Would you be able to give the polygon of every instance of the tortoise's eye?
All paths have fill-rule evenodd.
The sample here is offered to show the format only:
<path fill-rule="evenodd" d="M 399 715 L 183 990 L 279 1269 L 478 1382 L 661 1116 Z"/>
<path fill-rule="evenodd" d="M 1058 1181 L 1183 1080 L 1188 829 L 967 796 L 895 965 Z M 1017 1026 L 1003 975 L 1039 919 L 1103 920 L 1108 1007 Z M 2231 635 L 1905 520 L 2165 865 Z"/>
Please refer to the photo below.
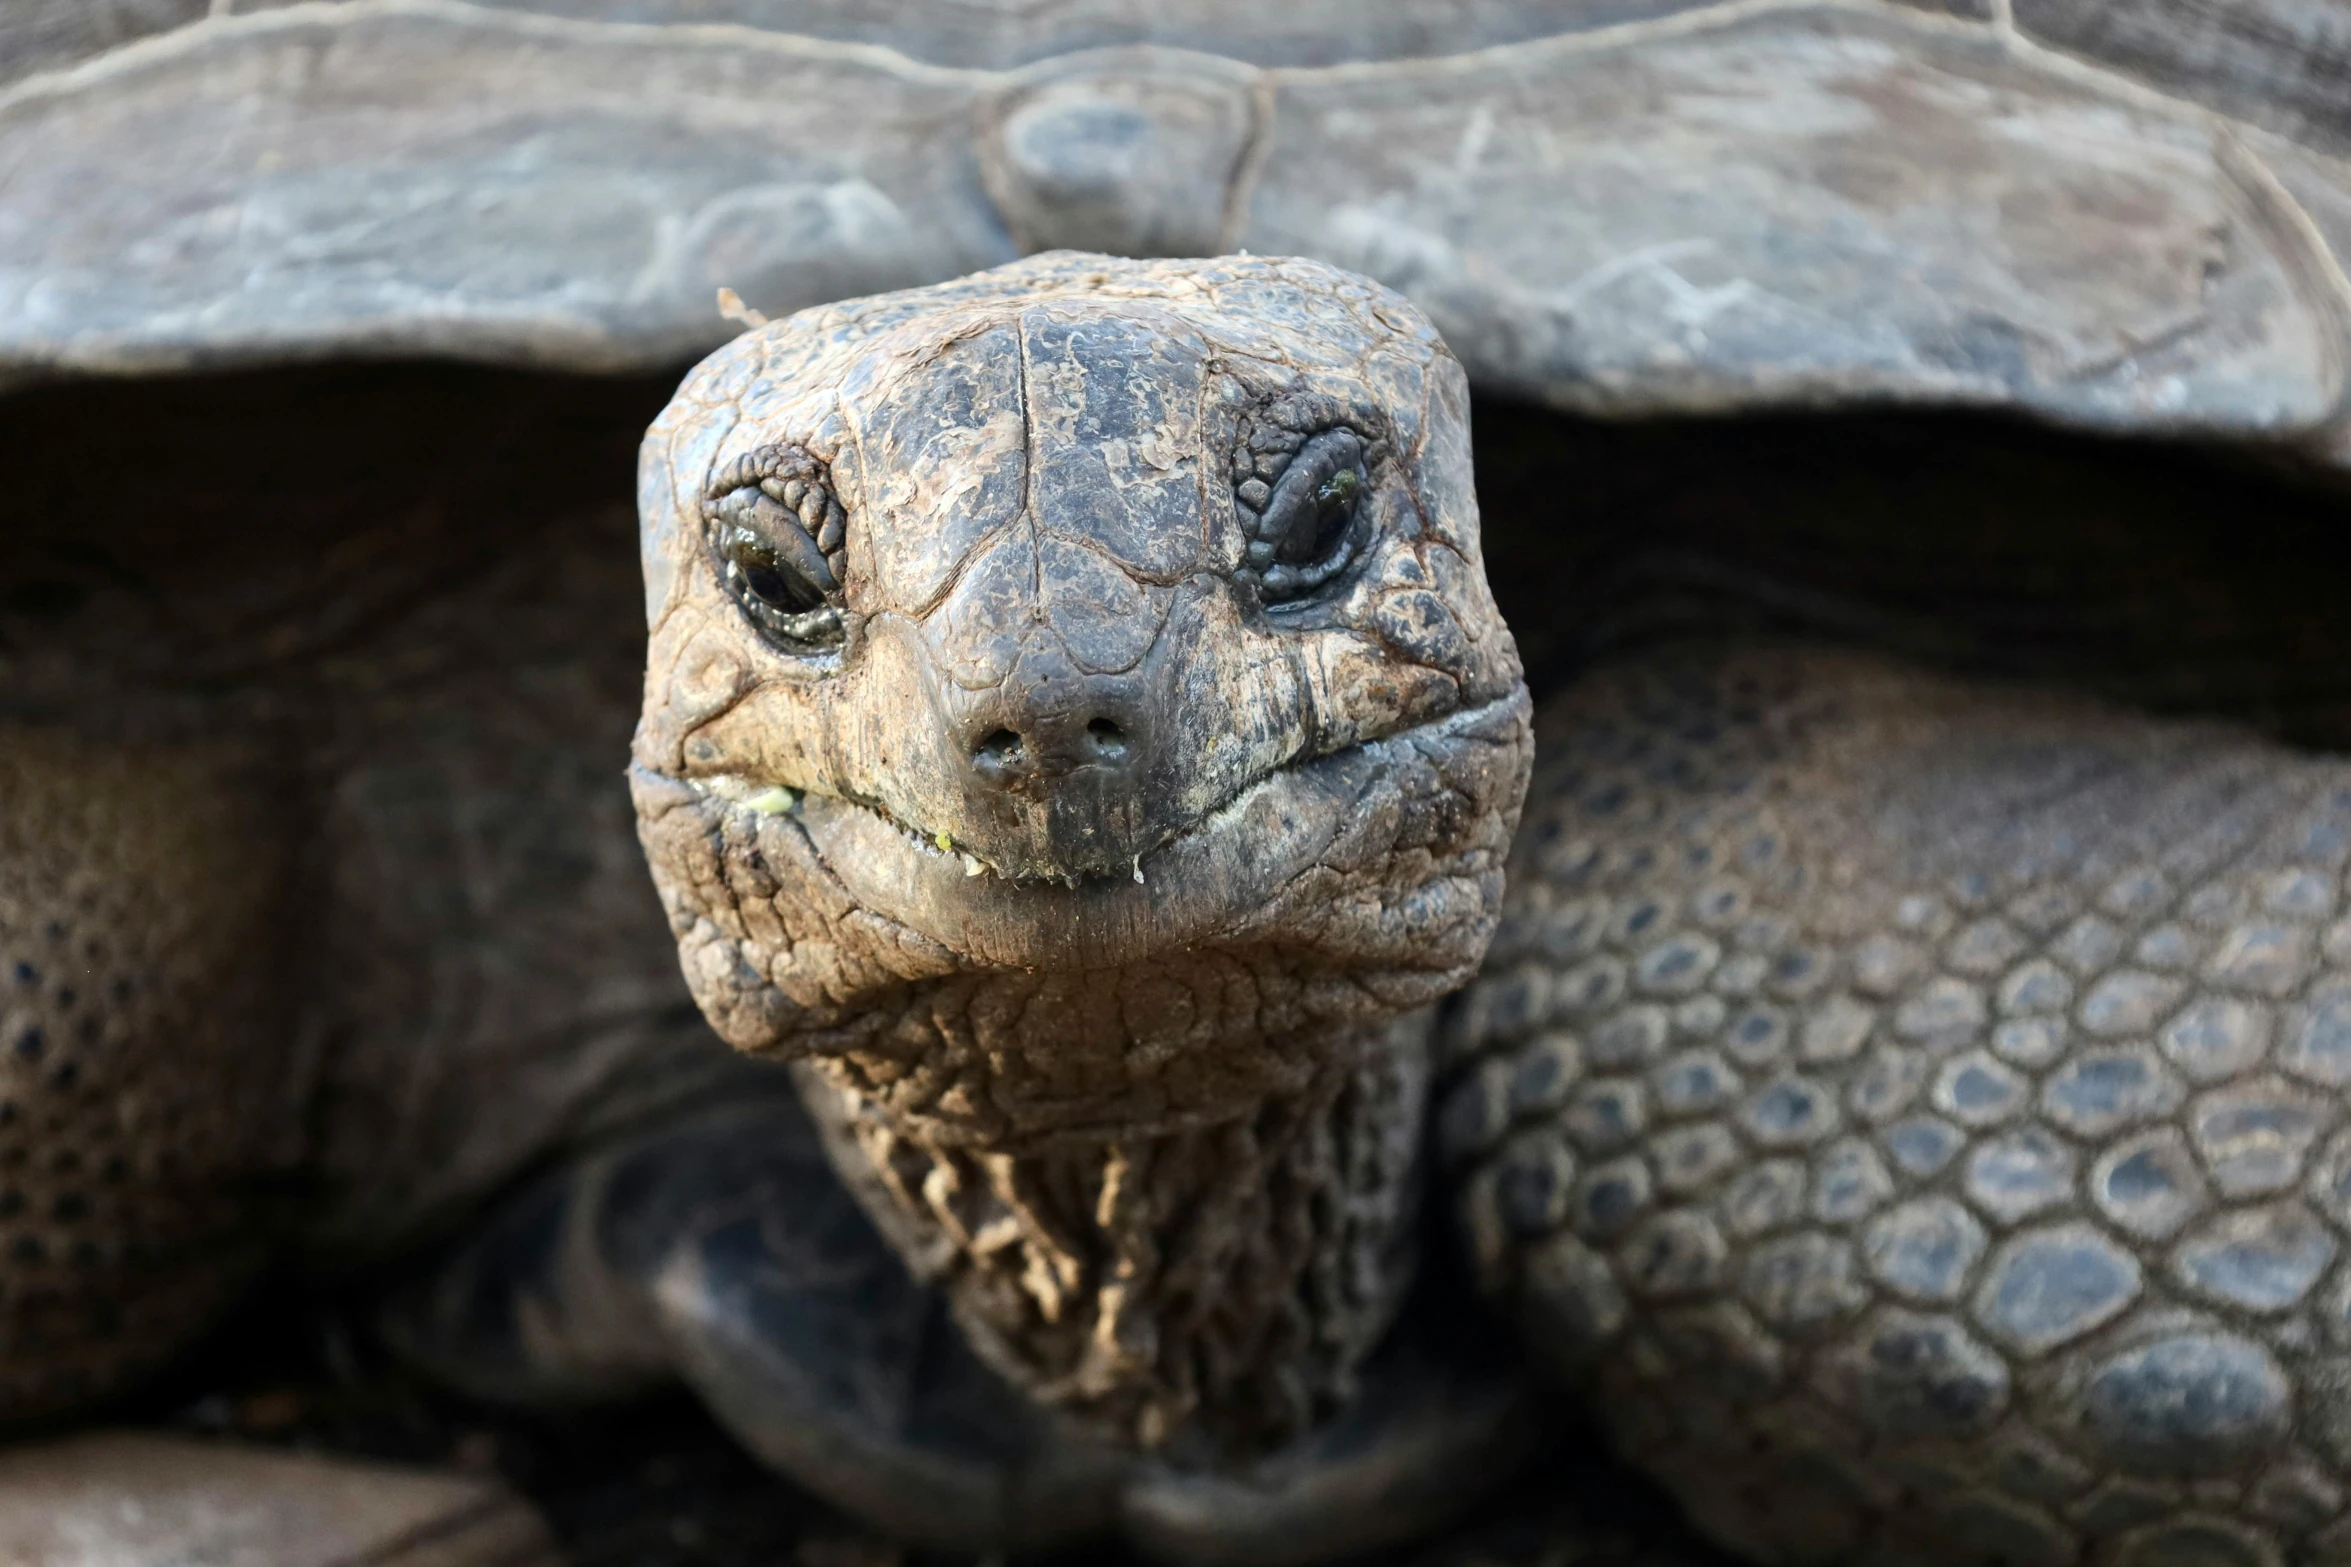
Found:
<path fill-rule="evenodd" d="M 1237 492 L 1251 535 L 1245 549 L 1245 570 L 1256 578 L 1261 600 L 1270 606 L 1299 600 L 1339 575 L 1361 548 L 1361 502 L 1370 489 L 1364 439 L 1352 429 L 1332 427 L 1304 439 L 1268 485 L 1263 478 L 1244 483 Z"/>
<path fill-rule="evenodd" d="M 845 519 L 813 459 L 794 448 L 761 448 L 723 472 L 704 510 L 722 579 L 749 619 L 772 639 L 792 651 L 819 651 L 838 646 L 843 636 L 840 576 Z"/>

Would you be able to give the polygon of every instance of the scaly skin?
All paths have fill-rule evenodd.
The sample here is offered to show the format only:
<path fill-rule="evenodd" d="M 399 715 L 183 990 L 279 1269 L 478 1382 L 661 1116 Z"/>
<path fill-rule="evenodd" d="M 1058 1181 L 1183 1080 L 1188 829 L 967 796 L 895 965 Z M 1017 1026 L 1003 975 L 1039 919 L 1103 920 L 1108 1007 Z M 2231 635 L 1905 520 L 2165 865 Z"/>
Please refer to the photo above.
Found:
<path fill-rule="evenodd" d="M 949 285 L 814 311 L 744 337 L 697 370 L 647 438 L 641 494 L 652 636 L 634 777 L 645 845 L 704 1012 L 741 1049 L 810 1063 L 843 1172 L 924 1276 L 944 1279 L 974 1346 L 1017 1384 L 1161 1444 L 1188 1420 L 1230 1446 L 1278 1442 L 1341 1401 L 1410 1274 L 1406 1230 L 1425 1069 L 1417 1028 L 1390 1021 L 1461 983 L 1486 945 L 1527 762 L 1527 695 L 1479 566 L 1462 375 L 1418 313 L 1396 296 L 1318 264 L 1246 260 L 1146 263 L 1054 255 Z M 1287 515 L 1283 475 L 1328 451 L 1358 464 L 1334 495 L 1329 552 L 1251 559 L 1251 528 Z M 781 569 L 728 543 L 754 524 L 810 574 L 797 615 L 838 618 L 807 642 L 740 573 Z"/>
<path fill-rule="evenodd" d="M 2351 1459 L 2351 1360 L 2342 1236 L 2351 1223 L 2350 765 L 2291 753 L 2219 724 L 2160 724 L 2077 700 L 1941 681 L 1854 655 L 1769 650 L 1656 658 L 1596 674 L 1548 704 L 1502 931 L 1449 1028 L 1458 1066 L 1437 1118 L 1479 1270 L 1541 1357 L 1591 1388 L 1621 1447 L 1668 1482 L 1707 1531 L 1758 1562 L 2262 1563 L 2336 1560 L 2351 1539 L 2340 1472 Z"/>
<path fill-rule="evenodd" d="M 289 998 L 273 973 L 272 952 L 284 945 L 283 846 L 267 829 L 273 801 L 251 756 L 231 743 L 107 745 L 49 726 L 0 725 L 0 1107 L 0 1258 L 0 1413 L 22 1418 L 64 1412 L 149 1370 L 214 1318 L 264 1261 L 258 1198 L 299 1159 L 299 1102 L 287 1092 Z"/>

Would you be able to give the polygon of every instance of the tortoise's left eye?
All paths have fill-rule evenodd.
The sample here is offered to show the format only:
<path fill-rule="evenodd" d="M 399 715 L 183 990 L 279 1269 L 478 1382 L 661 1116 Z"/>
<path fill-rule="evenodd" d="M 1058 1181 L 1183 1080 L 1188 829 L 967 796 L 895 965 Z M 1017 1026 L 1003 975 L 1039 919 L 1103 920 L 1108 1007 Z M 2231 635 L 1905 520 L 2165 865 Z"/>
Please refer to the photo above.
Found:
<path fill-rule="evenodd" d="M 748 618 L 773 640 L 792 651 L 811 652 L 837 647 L 843 638 L 840 573 L 846 520 L 816 461 L 794 447 L 762 448 L 728 467 L 704 505 L 710 540 L 724 582 Z"/>
<path fill-rule="evenodd" d="M 1301 444 L 1271 484 L 1244 485 L 1240 496 L 1246 511 L 1250 500 L 1261 498 L 1245 550 L 1246 568 L 1256 577 L 1261 600 L 1270 605 L 1299 599 L 1341 573 L 1360 549 L 1360 504 L 1370 488 L 1363 437 L 1348 428 L 1331 428 L 1312 435 Z"/>

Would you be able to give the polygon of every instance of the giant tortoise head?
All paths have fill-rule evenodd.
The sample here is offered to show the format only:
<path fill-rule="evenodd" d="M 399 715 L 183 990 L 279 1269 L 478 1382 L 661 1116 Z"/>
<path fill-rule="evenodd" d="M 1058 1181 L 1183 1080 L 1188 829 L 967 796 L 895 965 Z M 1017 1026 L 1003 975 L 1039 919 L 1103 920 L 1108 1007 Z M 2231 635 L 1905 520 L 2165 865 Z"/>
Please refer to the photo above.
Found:
<path fill-rule="evenodd" d="M 1230 1113 L 1299 1072 L 1310 1041 L 1432 998 L 1459 984 L 1490 935 L 1528 750 L 1520 667 L 1483 580 L 1460 369 L 1410 304 L 1338 271 L 1303 261 L 1135 264 L 1057 254 L 937 290 L 818 311 L 748 334 L 701 366 L 646 441 L 643 482 L 651 652 L 634 775 L 646 836 L 699 999 L 739 1047 L 844 1057 L 862 1086 L 902 1109 L 1014 1141 L 1124 1120 L 1138 1133 Z"/>

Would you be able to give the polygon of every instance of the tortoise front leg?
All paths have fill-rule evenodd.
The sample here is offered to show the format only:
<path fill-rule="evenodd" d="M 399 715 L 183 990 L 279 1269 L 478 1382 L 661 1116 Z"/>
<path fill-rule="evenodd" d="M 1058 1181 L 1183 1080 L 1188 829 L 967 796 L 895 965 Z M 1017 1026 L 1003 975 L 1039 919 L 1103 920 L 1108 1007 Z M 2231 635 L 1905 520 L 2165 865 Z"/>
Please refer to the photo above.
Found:
<path fill-rule="evenodd" d="M 913 1279 L 833 1174 L 806 1114 L 788 1092 L 685 1118 L 557 1170 L 509 1199 L 422 1284 L 392 1299 L 383 1316 L 388 1335 L 409 1359 L 456 1388 L 495 1402 L 547 1405 L 611 1397 L 681 1376 L 735 1436 L 767 1463 L 898 1538 L 960 1551 L 1042 1547 L 1108 1529 L 1127 1459 L 1072 1437 L 979 1365 L 948 1323 L 942 1298 Z"/>
<path fill-rule="evenodd" d="M 786 1093 L 686 1118 L 563 1167 L 513 1195 L 421 1283 L 388 1303 L 383 1324 L 401 1353 L 440 1380 L 486 1401 L 543 1406 L 615 1397 L 681 1376 L 727 1428 L 764 1461 L 896 1539 L 970 1552 L 1038 1548 L 1120 1533 L 1174 1558 L 1237 1563 L 1309 1562 L 1412 1536 L 1509 1476 L 1527 1433 L 1527 1401 L 1512 1359 L 1454 1303 L 1424 1298 L 1364 1374 L 1364 1395 L 1339 1421 L 1237 1474 L 1154 1461 L 1029 1401 L 980 1363 L 949 1319 L 945 1295 L 916 1281 L 834 1174 L 805 1111 Z"/>
<path fill-rule="evenodd" d="M 256 760 L 226 743 L 114 742 L 51 726 L 0 724 L 0 1423 L 69 1414 L 153 1371 L 226 1311 L 266 1257 L 274 1188 L 298 1159 L 306 1081 L 293 1064 L 282 908 L 287 816 Z"/>
<path fill-rule="evenodd" d="M 1538 720 L 1538 767 L 1493 956 L 1455 1018 L 1460 1067 L 1438 1116 L 1479 1268 L 1542 1355 L 1593 1389 L 1620 1446 L 1669 1484 L 1708 1533 L 1763 1562 L 2245 1563 L 2330 1560 L 2351 1541 L 2351 1279 L 2342 1266 L 2351 1192 L 2351 936 L 2342 877 L 2351 849 L 2351 763 L 2293 753 L 2223 726 L 2159 723 L 2030 691 L 1961 687 L 1853 656 L 1773 651 L 1663 658 L 1598 674 Z"/>

